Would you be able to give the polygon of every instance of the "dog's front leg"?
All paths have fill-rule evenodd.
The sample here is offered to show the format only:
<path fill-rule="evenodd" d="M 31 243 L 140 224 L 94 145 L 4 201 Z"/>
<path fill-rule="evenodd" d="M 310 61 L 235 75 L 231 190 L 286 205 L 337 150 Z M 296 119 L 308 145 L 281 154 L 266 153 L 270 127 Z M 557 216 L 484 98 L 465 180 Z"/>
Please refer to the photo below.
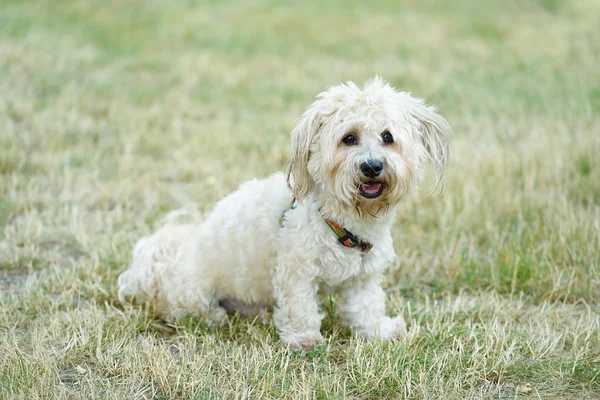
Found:
<path fill-rule="evenodd" d="M 289 257 L 284 256 L 280 258 L 273 276 L 273 289 L 276 305 L 274 312 L 274 321 L 281 339 L 292 347 L 308 350 L 324 340 L 320 332 L 321 321 L 324 315 L 320 311 L 317 297 L 318 285 L 315 279 L 314 266 L 302 266 L 297 259 L 293 260 Z"/>
<path fill-rule="evenodd" d="M 338 309 L 342 317 L 356 333 L 369 339 L 373 339 L 378 338 L 384 340 L 406 333 L 406 328 L 404 320 L 402 316 L 392 318 L 385 315 L 385 303 L 386 297 L 381 285 L 382 277 L 378 274 L 367 275 L 355 277 L 344 283 L 339 292 L 340 296 Z"/>

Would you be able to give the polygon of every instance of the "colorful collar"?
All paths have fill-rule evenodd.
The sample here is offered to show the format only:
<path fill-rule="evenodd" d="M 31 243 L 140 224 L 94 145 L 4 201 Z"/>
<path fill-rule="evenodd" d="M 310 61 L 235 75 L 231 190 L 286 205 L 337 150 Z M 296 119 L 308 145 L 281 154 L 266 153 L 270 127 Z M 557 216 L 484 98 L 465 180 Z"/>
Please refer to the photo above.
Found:
<path fill-rule="evenodd" d="M 325 221 L 331 229 L 335 232 L 338 237 L 339 242 L 346 247 L 357 247 L 364 253 L 368 253 L 372 249 L 373 245 L 369 242 L 358 239 L 355 235 L 330 219 L 324 218 Z"/>
<path fill-rule="evenodd" d="M 339 243 L 346 247 L 352 248 L 353 247 L 357 247 L 360 251 L 364 253 L 368 253 L 372 249 L 373 245 L 369 242 L 358 239 L 353 233 L 345 229 L 335 222 L 333 220 L 323 217 L 324 220 L 331 229 L 338 237 Z M 294 209 L 296 204 L 295 197 L 291 203 L 289 209 Z M 288 210 L 285 210 L 280 220 L 281 226 L 285 220 L 285 212 Z"/>

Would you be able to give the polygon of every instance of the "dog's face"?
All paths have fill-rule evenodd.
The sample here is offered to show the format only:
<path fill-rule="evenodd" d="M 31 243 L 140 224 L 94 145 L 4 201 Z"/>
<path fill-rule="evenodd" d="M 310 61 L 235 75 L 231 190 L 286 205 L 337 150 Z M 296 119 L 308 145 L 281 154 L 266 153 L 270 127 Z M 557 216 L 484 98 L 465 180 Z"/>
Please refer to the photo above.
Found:
<path fill-rule="evenodd" d="M 346 206 L 355 208 L 358 212 L 375 215 L 400 201 L 403 196 L 413 191 L 423 176 L 424 166 L 428 159 L 435 169 L 436 189 L 443 187 L 443 173 L 448 157 L 448 139 L 451 131 L 448 123 L 430 107 L 407 93 L 396 91 L 376 77 L 362 89 L 350 83 L 334 87 L 320 94 L 315 101 L 299 120 L 292 134 L 291 158 L 288 167 L 288 176 L 296 198 L 300 201 L 315 190 L 328 196 L 332 196 Z"/>

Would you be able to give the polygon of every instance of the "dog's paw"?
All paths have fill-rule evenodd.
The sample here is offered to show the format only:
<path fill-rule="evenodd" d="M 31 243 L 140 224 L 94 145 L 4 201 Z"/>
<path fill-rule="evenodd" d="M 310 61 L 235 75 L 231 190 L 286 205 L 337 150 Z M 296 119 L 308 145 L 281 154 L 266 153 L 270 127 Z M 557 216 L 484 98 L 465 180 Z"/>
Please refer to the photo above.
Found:
<path fill-rule="evenodd" d="M 320 337 L 320 339 L 314 341 L 310 341 L 302 342 L 300 345 L 303 351 L 310 351 L 314 349 L 324 342 L 324 338 L 322 337 Z"/>
<path fill-rule="evenodd" d="M 211 324 L 217 325 L 218 326 L 223 324 L 227 316 L 227 312 L 224 308 L 220 307 L 216 307 L 212 309 L 211 309 L 209 314 L 207 323 L 208 322 Z"/>
<path fill-rule="evenodd" d="M 392 318 L 385 316 L 375 325 L 357 330 L 356 333 L 370 340 L 375 339 L 379 339 L 385 341 L 395 337 L 405 335 L 407 331 L 405 322 L 402 316 L 399 316 Z"/>
<path fill-rule="evenodd" d="M 316 347 L 321 343 L 325 341 L 322 335 L 318 332 L 304 332 L 291 335 L 286 336 L 281 338 L 285 341 L 289 345 L 291 349 L 309 351 Z"/>
<path fill-rule="evenodd" d="M 405 322 L 403 316 L 397 316 L 393 318 L 386 317 L 380 322 L 378 331 L 376 336 L 382 340 L 388 340 L 394 337 L 406 335 L 407 331 Z"/>

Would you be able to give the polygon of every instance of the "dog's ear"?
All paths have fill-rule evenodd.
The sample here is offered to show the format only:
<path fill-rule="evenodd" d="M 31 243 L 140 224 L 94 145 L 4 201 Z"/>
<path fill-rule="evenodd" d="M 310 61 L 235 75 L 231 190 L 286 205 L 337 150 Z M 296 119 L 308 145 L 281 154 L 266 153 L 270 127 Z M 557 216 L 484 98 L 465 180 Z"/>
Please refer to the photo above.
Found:
<path fill-rule="evenodd" d="M 286 167 L 286 173 L 288 184 L 292 190 L 297 201 L 301 202 L 306 196 L 314 190 L 315 183 L 308 171 L 308 162 L 311 156 L 310 151 L 311 146 L 315 139 L 321 125 L 318 109 L 319 109 L 318 101 L 311 105 L 308 109 L 297 122 L 291 134 L 291 150 L 290 159 Z"/>
<path fill-rule="evenodd" d="M 434 193 L 441 193 L 445 186 L 445 169 L 449 160 L 449 141 L 452 134 L 451 128 L 447 121 L 437 112 L 435 108 L 425 105 L 422 101 L 418 100 L 418 104 L 412 108 L 411 113 L 418 122 L 418 133 L 423 143 L 434 171 L 435 182 Z"/>

